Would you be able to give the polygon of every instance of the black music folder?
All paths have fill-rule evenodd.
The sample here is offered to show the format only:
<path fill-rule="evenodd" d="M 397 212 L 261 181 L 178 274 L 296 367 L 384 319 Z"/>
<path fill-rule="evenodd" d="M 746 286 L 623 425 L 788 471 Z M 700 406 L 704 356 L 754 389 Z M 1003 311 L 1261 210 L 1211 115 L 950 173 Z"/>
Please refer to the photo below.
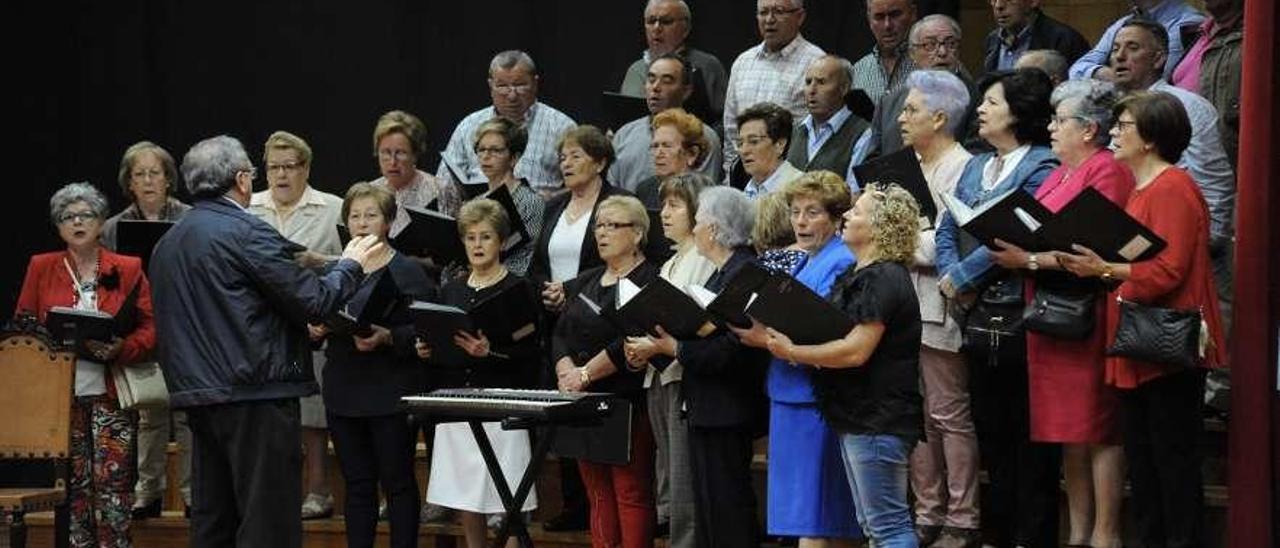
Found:
<path fill-rule="evenodd" d="M 479 196 L 494 200 L 502 206 L 508 216 L 512 232 L 504 243 L 501 253 L 503 258 L 507 257 L 526 246 L 532 243 L 533 238 L 524 222 L 516 205 L 509 189 L 506 185 L 501 185 Z"/>
<path fill-rule="evenodd" d="M 844 98 L 844 103 L 851 111 L 855 115 L 860 117 L 865 120 L 870 121 L 874 116 L 876 104 L 870 97 L 865 90 L 857 88 L 851 88 Z"/>
<path fill-rule="evenodd" d="M 855 326 L 854 322 L 843 312 L 797 280 L 788 276 L 775 276 L 768 279 L 758 290 L 755 298 L 747 307 L 747 314 L 761 323 L 786 335 L 796 344 L 817 344 L 845 337 Z"/>
<path fill-rule="evenodd" d="M 85 310 L 57 306 L 50 308 L 46 316 L 45 325 L 56 342 L 68 348 L 74 348 L 78 356 L 94 361 L 102 361 L 89 351 L 85 343 L 90 340 L 109 343 L 116 337 L 124 337 L 135 329 L 137 321 L 137 301 L 140 284 L 136 284 L 120 307 L 117 315 L 95 310 Z"/>
<path fill-rule="evenodd" d="M 896 152 L 873 159 L 853 168 L 854 173 L 860 186 L 864 188 L 873 183 L 894 183 L 908 191 L 917 201 L 921 215 L 927 218 L 931 224 L 937 219 L 937 207 L 922 171 L 914 149 L 907 147 Z"/>
<path fill-rule="evenodd" d="M 435 211 L 404 207 L 411 221 L 395 236 L 390 239 L 391 245 L 397 250 L 410 255 L 431 257 L 438 265 L 444 265 L 454 261 L 465 262 L 465 250 L 458 232 L 457 221 L 452 217 Z"/>
<path fill-rule="evenodd" d="M 746 309 L 756 291 L 772 277 L 776 276 L 757 264 L 749 262 L 743 265 L 725 285 L 719 293 L 714 293 L 700 286 L 692 286 L 688 288 L 690 295 L 706 310 L 722 322 L 739 327 L 750 327 L 751 321 L 746 313 Z"/>
<path fill-rule="evenodd" d="M 1167 243 L 1147 227 L 1135 220 L 1121 207 L 1092 187 L 1087 187 L 1046 222 L 1040 230 L 1040 236 L 1049 248 L 1073 253 L 1072 244 L 1078 244 L 1093 250 L 1108 262 L 1138 262 L 1150 259 L 1163 250 Z"/>
<path fill-rule="evenodd" d="M 467 178 L 464 172 L 460 167 L 453 164 L 448 158 L 445 152 L 440 152 L 441 161 L 450 175 L 458 184 L 463 196 L 463 200 L 469 200 L 481 195 L 490 189 L 486 181 L 473 181 Z"/>
<path fill-rule="evenodd" d="M 1047 249 L 1043 239 L 1038 232 L 1043 224 L 1052 217 L 1052 213 L 1035 199 L 1033 195 L 1019 188 L 1015 188 L 974 208 L 970 207 L 951 194 L 942 194 L 943 202 L 959 227 L 988 248 L 997 249 L 994 240 L 999 239 L 1029 251 L 1042 251 Z"/>
<path fill-rule="evenodd" d="M 524 340 L 536 333 L 540 306 L 527 283 L 520 283 L 508 287 L 476 303 L 468 309 L 436 303 L 416 301 L 410 305 L 409 310 L 414 321 L 415 331 L 432 349 L 432 359 L 438 359 L 446 363 L 457 363 L 466 357 L 465 353 L 453 343 L 453 337 L 456 332 L 463 331 L 474 334 L 482 330 L 494 346 L 503 346 Z"/>
<path fill-rule="evenodd" d="M 605 122 L 608 128 L 616 131 L 624 125 L 630 122 L 646 116 L 650 114 L 645 98 L 605 90 L 602 94 L 602 103 L 606 118 Z"/>
<path fill-rule="evenodd" d="M 116 252 L 125 255 L 140 257 L 143 264 L 144 271 L 147 269 L 152 252 L 157 243 L 175 223 L 171 221 L 159 220 L 131 220 L 121 219 L 117 225 L 117 239 Z"/>
<path fill-rule="evenodd" d="M 349 302 L 336 312 L 325 319 L 324 323 L 335 333 L 342 335 L 354 335 L 367 338 L 372 332 L 372 324 L 375 320 L 387 317 L 400 301 L 400 291 L 389 271 L 385 269 L 376 274 L 378 277 L 366 298 L 359 302 Z"/>
<path fill-rule="evenodd" d="M 563 425 L 556 428 L 555 436 L 551 443 L 551 450 L 561 457 L 573 458 L 598 463 L 622 466 L 631 463 L 631 439 L 632 405 L 627 399 L 614 397 L 610 399 L 611 412 L 603 418 L 600 424 L 583 426 Z"/>
<path fill-rule="evenodd" d="M 705 337 L 715 331 L 716 327 L 710 314 L 700 306 L 698 302 L 666 280 L 659 278 L 651 282 L 614 311 L 622 330 L 629 336 L 657 335 L 656 326 L 660 326 L 677 339 L 685 340 Z"/>

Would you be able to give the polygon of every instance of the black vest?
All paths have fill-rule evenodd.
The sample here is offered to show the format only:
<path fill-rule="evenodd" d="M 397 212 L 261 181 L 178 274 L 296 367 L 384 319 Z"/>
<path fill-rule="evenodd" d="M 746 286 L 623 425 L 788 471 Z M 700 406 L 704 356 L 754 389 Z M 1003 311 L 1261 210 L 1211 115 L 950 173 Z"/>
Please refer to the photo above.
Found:
<path fill-rule="evenodd" d="M 851 115 L 840 128 L 822 144 L 814 158 L 808 159 L 808 128 L 803 124 L 798 124 L 794 127 L 789 146 L 787 160 L 795 167 L 804 172 L 820 170 L 830 170 L 843 178 L 848 171 L 853 145 L 861 134 L 869 127 L 869 123 L 856 115 Z"/>

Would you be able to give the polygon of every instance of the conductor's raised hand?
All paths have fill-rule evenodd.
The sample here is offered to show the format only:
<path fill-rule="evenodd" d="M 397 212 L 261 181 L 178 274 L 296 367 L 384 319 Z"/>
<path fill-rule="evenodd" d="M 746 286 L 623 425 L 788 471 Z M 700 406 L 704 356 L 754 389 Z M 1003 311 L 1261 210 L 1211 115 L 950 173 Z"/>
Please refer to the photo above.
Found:
<path fill-rule="evenodd" d="M 366 274 L 376 271 L 389 263 L 392 255 L 392 250 L 386 243 L 371 235 L 367 235 L 354 238 L 348 243 L 342 254 L 342 258 L 355 260 L 361 265 L 362 271 Z"/>

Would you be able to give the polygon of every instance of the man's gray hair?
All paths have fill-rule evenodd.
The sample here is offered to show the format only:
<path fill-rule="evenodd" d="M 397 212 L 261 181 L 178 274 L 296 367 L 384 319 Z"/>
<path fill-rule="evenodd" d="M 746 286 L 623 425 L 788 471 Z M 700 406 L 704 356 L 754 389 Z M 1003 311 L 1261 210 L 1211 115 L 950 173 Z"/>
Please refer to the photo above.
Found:
<path fill-rule="evenodd" d="M 535 64 L 532 58 L 525 52 L 518 50 L 507 50 L 498 53 L 493 57 L 489 66 L 489 75 L 492 76 L 498 69 L 509 70 L 517 66 L 521 66 L 527 70 L 531 76 L 537 76 L 538 72 Z"/>
<path fill-rule="evenodd" d="M 682 16 L 688 25 L 692 26 L 692 17 L 691 10 L 688 5 L 684 0 L 649 0 L 647 1 L 644 12 L 648 12 L 649 9 L 659 4 L 665 4 L 667 3 L 676 4 Z"/>
<path fill-rule="evenodd" d="M 198 142 L 184 155 L 181 170 L 189 192 L 193 198 L 204 199 L 220 197 L 228 192 L 234 186 L 237 172 L 253 170 L 253 166 L 242 144 L 234 138 L 224 134 Z"/>
<path fill-rule="evenodd" d="M 830 54 L 824 54 L 810 63 L 809 68 L 820 62 L 831 60 L 835 61 L 840 66 L 839 77 L 839 82 L 844 88 L 846 92 L 852 87 L 853 77 L 854 72 L 852 63 L 847 59 L 838 55 Z"/>
<path fill-rule="evenodd" d="M 970 93 L 968 88 L 960 78 L 949 71 L 916 69 L 908 77 L 906 83 L 908 89 L 919 90 L 926 107 L 931 112 L 943 112 L 947 117 L 945 131 L 953 137 L 957 137 L 957 133 L 964 122 L 970 102 Z"/>
<path fill-rule="evenodd" d="M 726 186 L 714 186 L 704 189 L 698 196 L 699 207 L 694 219 L 699 223 L 705 223 L 716 228 L 713 239 L 717 244 L 729 249 L 749 244 L 755 221 L 755 203 L 740 190 Z"/>
<path fill-rule="evenodd" d="M 1039 69 L 1046 73 L 1055 85 L 1059 84 L 1068 80 L 1069 63 L 1065 56 L 1056 50 L 1048 49 L 1039 49 L 1025 52 L 1015 64 L 1015 68 L 1034 68 Z"/>
<path fill-rule="evenodd" d="M 804 0 L 790 0 L 790 4 L 791 4 L 793 8 L 802 9 L 804 8 Z M 758 6 L 758 0 L 757 1 Z"/>
<path fill-rule="evenodd" d="M 97 188 L 86 182 L 74 182 L 64 186 L 54 193 L 50 200 L 50 219 L 55 225 L 59 223 L 61 217 L 70 206 L 81 201 L 88 205 L 96 217 L 100 220 L 105 220 L 109 212 L 109 207 L 107 199 Z"/>
<path fill-rule="evenodd" d="M 1120 92 L 1116 86 L 1110 82 L 1093 79 L 1077 79 L 1064 82 L 1052 91 L 1050 102 L 1055 110 L 1064 102 L 1075 101 L 1073 116 L 1087 123 L 1093 123 L 1098 126 L 1091 143 L 1099 147 L 1106 146 L 1111 139 L 1109 132 L 1114 122 L 1112 109 L 1120 98 Z"/>
<path fill-rule="evenodd" d="M 932 14 L 924 17 L 914 23 L 910 29 L 908 37 L 909 43 L 912 45 L 918 44 L 919 33 L 923 31 L 928 26 L 941 23 L 950 27 L 957 40 L 962 39 L 962 33 L 961 28 L 957 21 L 949 16 L 941 14 Z"/>

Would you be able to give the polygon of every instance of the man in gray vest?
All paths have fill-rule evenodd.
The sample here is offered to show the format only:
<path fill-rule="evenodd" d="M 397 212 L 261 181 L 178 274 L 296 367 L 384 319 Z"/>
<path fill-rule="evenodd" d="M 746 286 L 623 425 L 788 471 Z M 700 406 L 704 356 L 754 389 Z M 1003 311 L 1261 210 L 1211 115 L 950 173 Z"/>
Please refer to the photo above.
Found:
<path fill-rule="evenodd" d="M 827 170 L 845 176 L 852 163 L 854 144 L 869 126 L 867 121 L 853 114 L 845 104 L 844 98 L 852 86 L 852 65 L 848 60 L 834 55 L 825 55 L 810 63 L 804 74 L 804 93 L 808 115 L 794 127 L 786 160 L 801 171 Z"/>

